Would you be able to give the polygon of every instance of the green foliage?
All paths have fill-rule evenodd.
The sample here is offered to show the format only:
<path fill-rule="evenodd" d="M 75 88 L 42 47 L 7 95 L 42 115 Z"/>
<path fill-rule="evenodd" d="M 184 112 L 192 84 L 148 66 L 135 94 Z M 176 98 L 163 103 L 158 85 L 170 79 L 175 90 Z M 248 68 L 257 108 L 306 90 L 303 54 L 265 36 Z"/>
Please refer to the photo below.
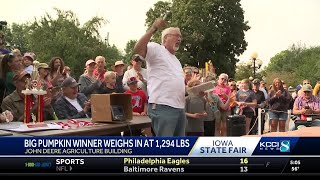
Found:
<path fill-rule="evenodd" d="M 279 78 L 285 74 L 289 74 L 282 78 L 288 84 L 292 86 L 296 86 L 297 84 L 301 84 L 304 79 L 309 79 L 314 86 L 320 78 L 320 71 L 319 73 L 320 63 L 319 61 L 320 57 L 320 47 L 315 47 L 307 48 L 300 45 L 293 45 L 287 50 L 283 51 L 272 57 L 270 62 L 267 68 L 266 67 L 266 72 L 267 78 L 272 80 L 273 74 L 279 75 Z"/>
<path fill-rule="evenodd" d="M 147 13 L 146 25 L 150 27 L 155 19 L 164 15 L 168 9 L 172 11 L 172 18 L 168 21 L 168 25 L 178 27 L 180 28 L 183 36 L 183 40 L 179 51 L 177 54 L 178 58 L 181 59 L 182 64 L 189 64 L 193 66 L 197 66 L 204 67 L 205 61 L 212 60 L 216 68 L 218 74 L 224 72 L 228 73 L 230 76 L 234 76 L 235 72 L 235 64 L 239 61 L 236 57 L 243 53 L 247 47 L 247 43 L 244 38 L 244 32 L 250 28 L 244 20 L 243 10 L 240 4 L 240 0 L 204 0 L 200 1 L 196 0 L 173 0 L 172 4 L 167 2 L 158 2 Z M 154 35 L 154 40 L 160 43 L 160 32 Z"/>
<path fill-rule="evenodd" d="M 127 64 L 130 64 L 131 58 L 134 54 L 133 55 L 133 50 L 135 45 L 137 42 L 137 40 L 131 40 L 127 42 L 125 50 L 124 62 Z"/>
<path fill-rule="evenodd" d="M 249 79 L 250 76 L 252 76 L 252 72 L 251 68 L 245 65 L 238 65 L 236 71 L 235 76 L 235 80 L 239 81 L 243 79 Z"/>
<path fill-rule="evenodd" d="M 110 69 L 111 65 L 117 60 L 121 59 L 121 52 L 114 46 L 107 46 L 101 39 L 99 32 L 99 28 L 104 24 L 108 22 L 100 17 L 94 17 L 82 26 L 80 26 L 79 20 L 73 12 L 69 11 L 63 11 L 56 8 L 57 17 L 55 18 L 47 14 L 40 18 L 39 20 L 35 19 L 34 22 L 18 25 L 13 24 L 10 33 L 7 34 L 9 43 L 11 48 L 16 47 L 21 48 L 22 52 L 31 51 L 36 53 L 38 62 L 50 62 L 51 57 L 58 56 L 64 60 L 66 65 L 70 66 L 75 77 L 79 77 L 83 73 L 83 69 L 87 60 L 92 59 L 99 55 L 106 57 L 107 61 L 107 68 Z"/>

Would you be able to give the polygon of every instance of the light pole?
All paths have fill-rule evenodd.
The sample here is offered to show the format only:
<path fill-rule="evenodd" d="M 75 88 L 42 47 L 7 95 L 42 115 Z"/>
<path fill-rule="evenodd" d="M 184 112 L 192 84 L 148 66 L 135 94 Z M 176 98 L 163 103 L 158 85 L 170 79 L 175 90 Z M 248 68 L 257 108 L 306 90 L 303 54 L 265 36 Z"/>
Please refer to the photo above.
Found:
<path fill-rule="evenodd" d="M 253 69 L 253 79 L 257 78 L 256 77 L 256 70 L 260 69 L 262 65 L 262 60 L 258 59 L 257 60 L 258 55 L 255 51 L 251 56 L 251 59 L 248 61 L 247 65 L 252 67 Z"/>

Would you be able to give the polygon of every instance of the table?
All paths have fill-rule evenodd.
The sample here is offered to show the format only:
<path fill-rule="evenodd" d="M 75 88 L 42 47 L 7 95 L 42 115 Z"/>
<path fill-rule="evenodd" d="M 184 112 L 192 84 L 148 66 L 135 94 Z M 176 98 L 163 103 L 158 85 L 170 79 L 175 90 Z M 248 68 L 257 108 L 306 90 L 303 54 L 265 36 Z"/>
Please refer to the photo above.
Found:
<path fill-rule="evenodd" d="M 17 133 L 13 133 L 15 137 L 16 136 L 70 136 L 92 136 L 113 135 L 118 134 L 120 137 L 120 132 L 125 131 L 132 131 L 145 128 L 151 127 L 151 120 L 146 116 L 133 116 L 133 120 L 126 122 L 119 122 L 101 123 L 97 123 L 93 126 L 80 127 L 76 127 L 76 125 L 68 123 L 71 127 L 71 129 L 55 130 L 35 131 L 31 132 Z M 62 122 L 67 123 L 67 120 L 61 120 L 59 121 L 45 121 L 45 123 L 56 122 Z M 80 119 L 87 121 L 91 122 L 91 120 L 89 119 Z"/>

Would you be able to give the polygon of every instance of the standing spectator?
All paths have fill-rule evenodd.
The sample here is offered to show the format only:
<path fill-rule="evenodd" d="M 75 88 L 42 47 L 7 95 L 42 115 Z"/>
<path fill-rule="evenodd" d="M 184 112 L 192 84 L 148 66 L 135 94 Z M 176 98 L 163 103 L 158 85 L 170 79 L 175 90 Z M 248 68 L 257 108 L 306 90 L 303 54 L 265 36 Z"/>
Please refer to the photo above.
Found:
<path fill-rule="evenodd" d="M 43 90 L 47 90 L 49 88 L 53 88 L 52 84 L 51 83 L 48 78 L 49 76 L 50 70 L 50 66 L 49 68 L 48 64 L 44 63 L 39 63 L 38 67 L 39 77 L 40 80 L 43 86 Z"/>
<path fill-rule="evenodd" d="M 112 66 L 113 71 L 116 73 L 116 88 L 119 93 L 123 93 L 125 91 L 123 86 L 123 82 L 124 72 L 125 65 L 122 60 L 120 61 L 116 61 L 114 65 L 115 66 Z"/>
<path fill-rule="evenodd" d="M 142 68 L 142 63 L 144 60 L 144 58 L 137 54 L 135 54 L 132 58 L 131 62 L 133 67 L 133 68 L 129 70 L 124 73 L 123 81 L 124 89 L 127 90 L 128 88 L 127 84 L 127 80 L 131 77 L 136 77 L 138 80 L 138 88 L 144 91 L 146 95 L 147 96 L 148 96 L 147 87 L 147 70 L 144 68 Z"/>
<path fill-rule="evenodd" d="M 25 52 L 23 59 L 23 63 L 22 61 L 24 70 L 25 71 L 30 74 L 32 73 L 33 69 L 33 62 L 35 59 L 35 54 L 31 52 L 27 52 L 26 54 Z"/>
<path fill-rule="evenodd" d="M 79 79 L 80 87 L 80 92 L 87 96 L 87 98 L 90 98 L 91 94 L 92 94 L 100 87 L 102 82 L 99 80 L 98 80 L 96 76 L 94 76 L 93 72 L 95 68 L 96 64 L 94 60 L 90 59 L 86 61 L 86 68 L 85 73 L 81 75 Z"/>
<path fill-rule="evenodd" d="M 319 98 L 320 98 L 320 80 L 318 80 L 316 85 L 315 86 L 313 90 L 313 94 L 312 92 L 313 96 L 315 96 Z"/>
<path fill-rule="evenodd" d="M 156 136 L 184 136 L 185 134 L 186 120 L 185 109 L 185 89 L 183 71 L 181 64 L 175 55 L 176 51 L 178 51 L 182 38 L 182 36 L 179 28 L 170 27 L 162 31 L 162 45 L 152 42 L 148 43 L 155 32 L 159 29 L 164 27 L 166 23 L 163 19 L 157 18 L 150 29 L 140 38 L 135 46 L 134 51 L 135 53 L 139 54 L 146 59 L 148 70 L 148 89 L 149 99 L 148 114 L 152 121 L 152 125 L 155 132 Z"/>
<path fill-rule="evenodd" d="M 12 49 L 12 54 L 17 57 L 20 62 L 23 62 L 23 57 L 20 50 L 18 49 L 14 49 L 13 51 Z M 21 64 L 22 65 L 21 70 L 23 70 L 23 65 Z"/>
<path fill-rule="evenodd" d="M 218 95 L 221 100 L 224 104 L 226 103 L 228 99 L 227 97 L 229 97 L 231 93 L 231 90 L 229 86 L 227 85 L 228 75 L 224 73 L 223 73 L 219 75 L 218 82 L 217 86 L 215 88 L 212 93 Z M 231 114 L 230 111 L 229 107 L 227 110 L 220 109 L 220 118 L 217 118 L 215 124 L 216 130 L 215 132 L 216 136 L 226 136 L 227 134 L 227 128 L 226 126 L 227 116 Z"/>
<path fill-rule="evenodd" d="M 266 100 L 268 97 L 268 88 L 266 86 L 266 82 L 262 80 L 261 82 L 260 80 L 260 86 L 259 91 L 260 89 L 263 93 L 264 92 Z"/>
<path fill-rule="evenodd" d="M 104 76 L 104 78 L 103 82 L 97 90 L 97 93 L 101 94 L 105 94 L 118 93 L 117 89 L 116 88 L 116 76 L 115 72 L 111 71 L 107 71 Z"/>
<path fill-rule="evenodd" d="M 133 111 L 133 115 L 144 116 L 148 115 L 147 114 L 147 98 L 143 91 L 138 89 L 137 82 L 138 84 L 138 80 L 135 78 L 137 77 L 131 77 L 127 82 L 129 88 L 126 92 L 125 90 L 125 94 L 131 94 L 132 99 Z"/>
<path fill-rule="evenodd" d="M 271 128 L 271 132 L 276 132 L 279 125 L 279 131 L 284 133 L 285 129 L 286 121 L 288 118 L 287 110 L 288 110 L 291 99 L 292 98 L 288 91 L 287 91 L 283 88 L 282 81 L 278 78 L 273 79 L 273 84 L 268 96 L 269 96 L 268 102 L 270 111 L 268 111 L 270 122 Z"/>
<path fill-rule="evenodd" d="M 96 68 L 93 73 L 97 78 L 98 79 L 101 81 L 105 80 L 104 79 L 104 76 L 106 72 L 105 65 L 106 62 L 104 61 L 106 61 L 104 57 L 102 56 L 97 56 L 95 59 L 96 64 Z"/>
<path fill-rule="evenodd" d="M 241 84 L 242 88 L 237 92 L 236 97 L 236 102 L 240 111 L 240 114 L 242 114 L 246 116 L 246 134 L 250 133 L 249 132 L 251 121 L 254 116 L 255 112 L 254 110 L 257 104 L 257 100 L 256 99 L 253 91 L 249 89 L 250 85 L 250 81 L 247 79 L 243 79 L 241 82 Z"/>
<path fill-rule="evenodd" d="M 192 77 L 192 68 L 187 66 L 188 67 L 185 67 L 183 68 L 184 74 L 185 85 L 187 86 L 189 80 L 190 81 Z"/>
<path fill-rule="evenodd" d="M 253 119 L 251 121 L 250 127 L 252 127 L 254 125 L 252 132 L 252 134 L 256 134 L 257 130 L 258 124 L 256 120 L 258 116 L 258 108 L 264 108 L 265 106 L 265 101 L 266 101 L 264 93 L 260 90 L 260 80 L 258 79 L 254 79 L 252 82 L 253 86 L 252 87 L 253 93 L 254 91 L 255 98 L 257 101 L 257 106 L 255 108 L 255 115 Z M 265 131 L 264 130 L 264 125 L 265 123 L 264 118 L 265 116 L 263 112 L 261 115 L 261 132 Z"/>
<path fill-rule="evenodd" d="M 231 115 L 235 114 L 235 109 L 236 105 L 237 105 L 235 101 L 236 101 L 237 86 L 235 81 L 232 81 L 228 83 L 231 90 L 231 96 L 234 98 L 231 98 L 230 103 L 230 105 Z"/>
<path fill-rule="evenodd" d="M 204 136 L 204 120 L 208 115 L 206 111 L 206 101 L 204 97 L 205 93 L 203 92 L 198 93 L 200 94 L 194 94 L 191 92 L 189 92 L 187 97 L 185 99 L 186 103 L 185 104 L 185 109 L 188 122 L 187 124 L 186 131 L 186 135 L 189 136 Z M 188 88 L 192 88 L 192 87 L 200 85 L 202 83 L 198 80 L 192 80 L 188 82 Z"/>
<path fill-rule="evenodd" d="M 65 66 L 64 61 L 59 57 L 53 57 L 50 61 L 49 65 L 50 69 L 49 79 L 53 87 L 52 92 L 53 103 L 61 94 L 61 86 L 62 82 L 66 79 L 66 77 L 63 71 Z"/>
<path fill-rule="evenodd" d="M 2 59 L 1 64 L 1 77 L 4 81 L 5 85 L 5 96 L 12 93 L 16 88 L 13 82 L 13 78 L 17 73 L 21 71 L 22 64 L 18 57 L 14 56 L 13 54 L 9 53 L 10 54 L 6 54 Z"/>

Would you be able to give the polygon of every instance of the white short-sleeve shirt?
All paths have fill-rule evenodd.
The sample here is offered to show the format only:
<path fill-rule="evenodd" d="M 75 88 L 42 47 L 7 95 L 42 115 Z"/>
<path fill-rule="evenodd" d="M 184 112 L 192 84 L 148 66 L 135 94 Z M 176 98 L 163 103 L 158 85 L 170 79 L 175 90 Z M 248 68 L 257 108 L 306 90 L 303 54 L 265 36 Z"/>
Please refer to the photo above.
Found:
<path fill-rule="evenodd" d="M 148 81 L 147 87 L 149 98 L 149 103 L 152 103 L 166 105 L 176 108 L 184 109 L 185 103 L 185 88 L 183 70 L 180 61 L 163 46 L 159 44 L 151 42 L 147 46 L 147 52 L 146 57 Z"/>

